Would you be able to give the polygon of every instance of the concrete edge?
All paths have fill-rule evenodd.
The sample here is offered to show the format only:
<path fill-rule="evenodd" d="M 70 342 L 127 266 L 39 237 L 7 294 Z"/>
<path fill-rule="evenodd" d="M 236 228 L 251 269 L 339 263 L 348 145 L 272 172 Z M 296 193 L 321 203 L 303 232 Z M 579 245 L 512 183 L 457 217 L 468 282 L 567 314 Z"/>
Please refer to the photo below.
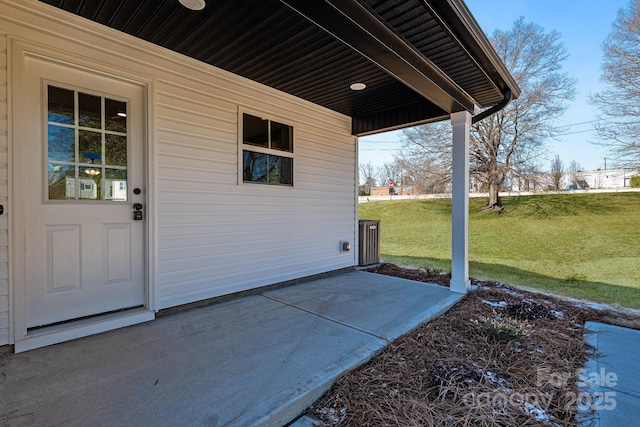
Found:
<path fill-rule="evenodd" d="M 325 394 L 342 375 L 363 365 L 378 355 L 394 340 L 406 334 L 444 314 L 463 298 L 464 294 L 456 294 L 452 293 L 440 302 L 405 322 L 390 332 L 386 341 L 381 346 L 362 357 L 354 358 L 348 366 L 343 366 L 338 374 L 320 379 L 315 387 L 307 390 L 303 395 L 296 398 L 294 395 L 292 400 L 256 421 L 254 425 L 286 425 L 292 427 L 312 427 L 317 420 L 305 415 L 300 416 L 303 411 Z M 279 420 L 277 424 L 272 424 L 274 420 Z"/>
<path fill-rule="evenodd" d="M 379 344 L 375 349 L 362 349 L 359 355 L 354 354 L 351 358 L 341 365 L 333 372 L 325 371 L 311 378 L 305 385 L 300 387 L 293 393 L 289 391 L 289 396 L 285 396 L 284 403 L 277 407 L 273 408 L 268 401 L 258 406 L 238 419 L 233 420 L 233 425 L 244 426 L 283 426 L 295 421 L 302 413 L 306 409 L 330 389 L 337 379 L 346 373 L 366 363 L 379 354 L 389 344 L 379 338 L 371 337 Z M 276 400 L 281 394 L 271 398 Z"/>
<path fill-rule="evenodd" d="M 407 334 L 423 324 L 427 323 L 442 315 L 451 309 L 457 303 L 464 298 L 465 294 L 452 293 L 446 298 L 417 315 L 412 318 L 407 320 L 402 324 L 390 331 L 386 338 L 388 342 L 393 341 L 403 335 Z"/>

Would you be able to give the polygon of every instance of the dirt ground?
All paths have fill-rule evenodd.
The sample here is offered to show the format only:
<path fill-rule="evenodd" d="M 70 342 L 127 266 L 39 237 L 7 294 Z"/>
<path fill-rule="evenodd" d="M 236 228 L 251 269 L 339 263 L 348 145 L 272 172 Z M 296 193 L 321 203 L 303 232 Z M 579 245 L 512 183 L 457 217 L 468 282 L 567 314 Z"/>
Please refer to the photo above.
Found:
<path fill-rule="evenodd" d="M 592 320 L 638 328 L 639 317 L 626 313 L 597 310 L 571 301 L 509 287 L 496 282 L 471 281 L 478 287 L 443 316 L 390 343 L 378 356 L 356 370 L 347 373 L 319 400 L 307 410 L 307 415 L 317 419 L 317 426 L 577 426 L 580 421 L 590 424 L 591 414 L 579 384 L 583 366 L 592 350 L 583 339 L 585 321 Z M 437 270 L 409 268 L 388 264 L 382 264 L 370 271 L 420 281 L 448 286 L 450 276 Z"/>

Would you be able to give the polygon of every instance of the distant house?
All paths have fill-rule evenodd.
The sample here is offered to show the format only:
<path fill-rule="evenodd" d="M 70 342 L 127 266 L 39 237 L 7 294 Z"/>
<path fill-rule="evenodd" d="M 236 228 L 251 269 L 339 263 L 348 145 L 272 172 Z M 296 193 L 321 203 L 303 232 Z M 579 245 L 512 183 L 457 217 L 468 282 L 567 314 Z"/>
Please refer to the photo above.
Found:
<path fill-rule="evenodd" d="M 576 173 L 575 176 L 579 189 L 609 189 L 626 188 L 631 186 L 631 177 L 639 173 L 633 169 L 624 169 L 604 170 L 598 169 L 591 171 L 581 171 Z M 563 180 L 566 189 L 573 185 L 574 177 L 569 174 L 564 174 Z"/>
<path fill-rule="evenodd" d="M 612 189 L 629 188 L 630 186 L 631 177 L 638 175 L 638 171 L 633 169 L 622 169 L 604 170 L 599 169 L 590 171 L 581 171 L 574 173 L 564 173 L 560 181 L 560 190 Z M 509 190 L 512 191 L 545 191 L 553 188 L 553 181 L 550 174 L 539 174 L 527 177 L 511 180 Z"/>
<path fill-rule="evenodd" d="M 203 10 L 188 10 L 178 0 L 121 1 L 0 0 L 0 204 L 4 208 L 0 220 L 0 346 L 14 345 L 18 352 L 154 319 L 157 311 L 278 283 L 355 267 L 358 261 L 357 249 L 357 137 L 439 120 L 451 120 L 453 127 L 454 189 L 452 291 L 468 290 L 468 132 L 477 108 L 490 108 L 489 114 L 519 94 L 518 87 L 462 1 L 396 1 L 391 8 L 386 2 L 360 1 L 339 2 L 299 0 L 208 0 Z"/>
<path fill-rule="evenodd" d="M 399 185 L 395 185 L 392 190 L 388 186 L 376 187 L 372 187 L 370 196 L 400 195 L 405 195 L 410 194 L 410 187 L 406 187 Z"/>

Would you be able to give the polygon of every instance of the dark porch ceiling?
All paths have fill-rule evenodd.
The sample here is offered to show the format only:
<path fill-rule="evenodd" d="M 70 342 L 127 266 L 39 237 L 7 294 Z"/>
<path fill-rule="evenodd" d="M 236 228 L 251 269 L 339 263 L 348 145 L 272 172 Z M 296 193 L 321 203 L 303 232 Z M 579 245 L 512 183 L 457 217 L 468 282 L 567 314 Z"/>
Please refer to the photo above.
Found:
<path fill-rule="evenodd" d="M 40 0 L 45 3 L 296 96 L 352 117 L 354 134 L 361 135 L 446 118 L 453 112 L 491 106 L 501 101 L 505 92 L 510 89 L 516 97 L 519 90 L 461 0 L 209 0 L 202 11 L 190 11 L 174 0 Z M 357 82 L 366 83 L 366 90 L 352 91 L 350 85 Z"/>

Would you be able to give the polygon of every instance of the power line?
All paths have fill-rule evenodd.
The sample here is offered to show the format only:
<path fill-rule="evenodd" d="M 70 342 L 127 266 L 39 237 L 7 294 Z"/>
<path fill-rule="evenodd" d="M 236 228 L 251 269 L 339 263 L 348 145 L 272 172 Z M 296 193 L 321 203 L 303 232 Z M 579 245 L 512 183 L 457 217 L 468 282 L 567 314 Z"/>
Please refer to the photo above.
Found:
<path fill-rule="evenodd" d="M 357 142 L 363 143 L 361 142 L 372 144 L 403 144 L 403 142 L 401 141 L 376 141 L 368 140 L 370 141 L 365 140 L 361 140 Z"/>

